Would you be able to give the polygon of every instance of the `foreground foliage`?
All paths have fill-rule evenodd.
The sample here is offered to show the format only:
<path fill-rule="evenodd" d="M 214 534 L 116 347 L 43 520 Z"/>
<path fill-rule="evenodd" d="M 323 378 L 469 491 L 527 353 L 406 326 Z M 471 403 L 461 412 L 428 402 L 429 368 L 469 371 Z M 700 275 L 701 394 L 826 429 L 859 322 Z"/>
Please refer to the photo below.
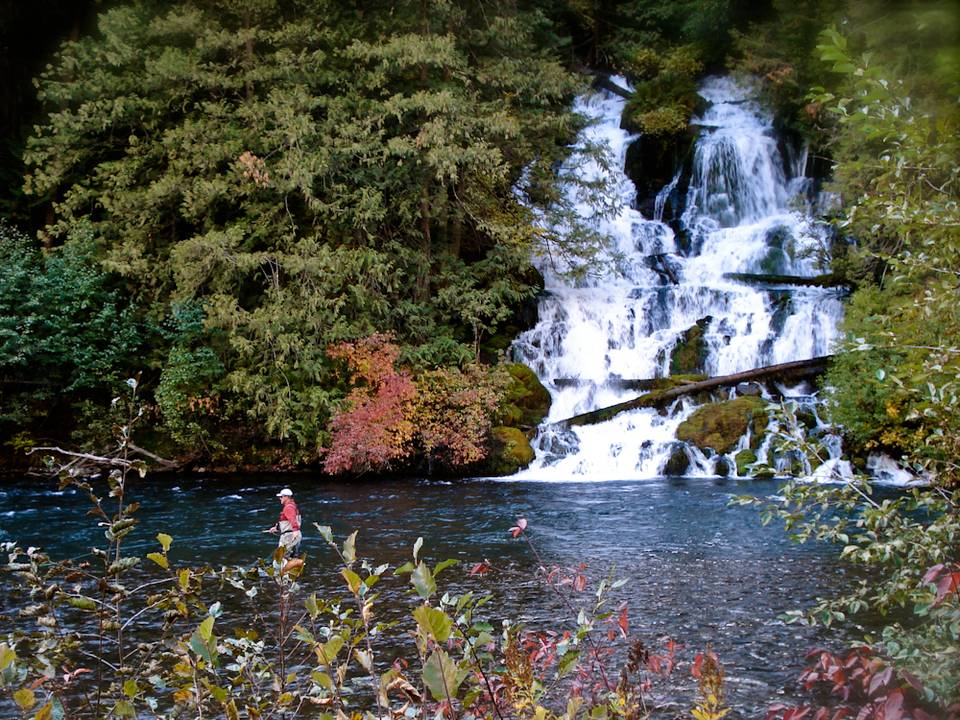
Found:
<path fill-rule="evenodd" d="M 570 614 L 560 628 L 534 629 L 498 617 L 486 594 L 442 592 L 439 576 L 452 573 L 457 561 L 427 562 L 422 537 L 415 542 L 410 559 L 398 567 L 374 563 L 359 552 L 356 531 L 341 540 L 328 526 L 315 526 L 334 556 L 340 590 L 327 596 L 305 595 L 300 577 L 313 566 L 311 559 L 286 561 L 282 550 L 250 567 L 190 567 L 177 564 L 170 553 L 177 539 L 161 531 L 151 552 L 132 554 L 126 539 L 138 524 L 135 486 L 146 470 L 129 455 L 131 433 L 143 417 L 137 404 L 122 399 L 114 407 L 123 423 L 115 451 L 106 457 L 67 455 L 60 467 L 62 486 L 81 489 L 90 499 L 93 519 L 103 530 L 105 543 L 78 559 L 52 559 L 38 549 L 4 542 L 5 612 L 0 648 L 0 706 L 22 718 L 188 717 L 265 718 L 295 717 L 304 711 L 326 719 L 437 716 L 472 718 L 527 718 L 539 720 L 638 719 L 655 714 L 654 684 L 685 663 L 673 641 L 656 653 L 631 634 L 628 607 L 615 601 L 615 592 L 626 581 L 604 578 L 594 585 L 582 567 L 549 567 L 540 556 L 523 518 L 509 532 L 525 541 L 536 560 L 538 578 Z M 721 720 L 729 711 L 723 699 L 723 668 L 710 649 L 689 661 L 700 692 L 691 712 L 699 720 Z M 389 619 L 381 609 L 381 592 L 397 593 L 396 581 L 407 588 L 411 611 Z M 90 461 L 114 466 L 105 479 L 90 478 Z M 484 560 L 468 571 L 479 583 L 493 568 Z"/>
<path fill-rule="evenodd" d="M 762 505 L 764 523 L 780 519 L 795 540 L 829 542 L 839 546 L 841 557 L 863 571 L 841 597 L 821 599 L 810 611 L 792 611 L 786 615 L 790 621 L 828 626 L 854 621 L 866 625 L 865 645 L 842 657 L 826 652 L 814 654 L 818 663 L 800 679 L 808 689 L 821 689 L 824 685 L 837 697 L 832 702 L 869 718 L 927 717 L 960 717 L 960 491 L 934 487 L 882 494 L 866 477 L 837 478 L 823 485 L 805 478 L 787 482 L 772 501 L 743 498 L 741 502 Z M 825 461 L 786 407 L 777 440 L 781 452 L 807 454 L 816 465 Z M 776 717 L 800 718 L 800 708 L 775 708 Z M 816 717 L 845 717 L 831 713 Z"/>

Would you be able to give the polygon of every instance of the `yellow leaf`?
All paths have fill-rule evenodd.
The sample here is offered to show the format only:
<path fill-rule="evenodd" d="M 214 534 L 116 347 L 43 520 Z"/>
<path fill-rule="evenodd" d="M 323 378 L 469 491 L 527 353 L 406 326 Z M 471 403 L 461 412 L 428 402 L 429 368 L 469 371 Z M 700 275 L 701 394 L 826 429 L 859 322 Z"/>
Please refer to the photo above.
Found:
<path fill-rule="evenodd" d="M 13 693 L 13 699 L 20 708 L 24 710 L 28 710 L 34 706 L 36 702 L 36 699 L 33 690 L 29 688 L 23 688 Z"/>

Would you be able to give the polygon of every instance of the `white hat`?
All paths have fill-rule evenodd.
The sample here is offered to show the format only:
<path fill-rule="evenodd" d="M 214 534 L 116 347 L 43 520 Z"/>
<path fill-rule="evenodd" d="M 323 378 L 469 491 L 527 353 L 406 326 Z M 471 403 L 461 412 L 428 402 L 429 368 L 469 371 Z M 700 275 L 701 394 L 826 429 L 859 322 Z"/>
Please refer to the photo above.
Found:
<path fill-rule="evenodd" d="M 293 495 L 293 494 L 292 490 L 288 488 L 285 488 L 276 494 L 277 497 L 289 497 Z"/>

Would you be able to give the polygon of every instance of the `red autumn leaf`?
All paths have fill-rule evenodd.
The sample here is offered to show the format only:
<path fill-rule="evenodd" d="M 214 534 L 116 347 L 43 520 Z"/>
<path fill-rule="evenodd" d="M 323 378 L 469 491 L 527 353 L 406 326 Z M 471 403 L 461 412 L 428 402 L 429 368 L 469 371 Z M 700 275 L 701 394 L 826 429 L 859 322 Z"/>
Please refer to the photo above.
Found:
<path fill-rule="evenodd" d="M 868 695 L 872 697 L 876 696 L 880 691 L 885 689 L 892 679 L 893 673 L 892 668 L 888 667 L 880 673 L 875 675 L 871 679 L 869 684 Z"/>
<path fill-rule="evenodd" d="M 704 655 L 702 653 L 698 653 L 695 657 L 694 661 L 691 668 L 691 674 L 695 679 L 699 679 L 702 674 L 702 667 L 704 659 Z M 781 706 L 785 709 L 786 706 Z"/>
<path fill-rule="evenodd" d="M 491 566 L 487 560 L 484 560 L 474 565 L 470 572 L 471 575 L 483 575 L 490 571 Z"/>
<path fill-rule="evenodd" d="M 629 625 L 628 609 L 626 604 L 624 604 L 621 609 L 617 623 L 623 638 L 628 637 Z"/>
<path fill-rule="evenodd" d="M 765 716 L 765 720 L 774 720 L 779 715 L 781 711 L 788 709 L 788 706 L 781 703 L 777 703 L 768 707 L 767 715 Z"/>
<path fill-rule="evenodd" d="M 941 563 L 935 565 L 928 569 L 923 578 L 923 582 L 927 583 L 931 582 L 940 575 L 941 572 L 945 569 L 945 565 Z"/>
<path fill-rule="evenodd" d="M 901 670 L 900 675 L 913 689 L 919 693 L 924 693 L 924 688 L 923 683 L 911 673 L 905 670 Z"/>
<path fill-rule="evenodd" d="M 950 593 L 957 592 L 960 587 L 960 572 L 952 572 L 940 578 L 937 584 L 937 591 L 935 600 L 932 606 L 938 606 Z"/>
<path fill-rule="evenodd" d="M 578 592 L 582 592 L 586 588 L 587 582 L 587 578 L 582 574 L 578 573 L 575 577 L 573 583 L 573 589 Z"/>
<path fill-rule="evenodd" d="M 904 717 L 903 708 L 903 702 L 904 700 L 903 693 L 900 689 L 896 689 L 889 694 L 884 705 L 884 720 L 900 720 Z"/>

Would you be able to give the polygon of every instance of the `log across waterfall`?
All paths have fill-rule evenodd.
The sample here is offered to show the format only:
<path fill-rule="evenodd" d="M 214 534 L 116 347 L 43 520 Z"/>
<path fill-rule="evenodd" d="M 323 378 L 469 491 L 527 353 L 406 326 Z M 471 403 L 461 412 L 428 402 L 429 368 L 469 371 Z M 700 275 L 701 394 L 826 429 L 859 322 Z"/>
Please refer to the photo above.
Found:
<path fill-rule="evenodd" d="M 577 100 L 577 110 L 592 120 L 577 140 L 584 147 L 607 146 L 608 162 L 585 161 L 582 155 L 561 170 L 583 182 L 603 184 L 617 195 L 613 213 L 598 215 L 590 203 L 571 195 L 582 220 L 607 239 L 587 275 L 572 276 L 562 257 L 546 252 L 536 260 L 546 288 L 539 302 L 537 325 L 514 340 L 512 356 L 532 368 L 552 396 L 549 414 L 531 442 L 537 458 L 518 478 L 561 480 L 654 478 L 662 475 L 679 444 L 690 458 L 689 475 L 716 475 L 720 458 L 677 440 L 678 427 L 695 412 L 698 392 L 775 375 L 796 380 L 798 396 L 812 392 L 806 380 L 821 372 L 837 338 L 846 288 L 832 286 L 827 271 L 832 233 L 812 211 L 820 206 L 803 174 L 802 152 L 789 153 L 790 163 L 781 154 L 772 116 L 754 98 L 753 87 L 728 78 L 712 77 L 702 83 L 703 112 L 691 120 L 691 130 L 697 137 L 691 157 L 657 196 L 672 207 L 670 223 L 640 213 L 650 199 L 637 197 L 637 184 L 627 172 L 627 151 L 639 138 L 622 128 L 622 115 L 632 88 L 623 77 L 595 83 L 595 89 Z M 678 387 L 653 386 L 645 396 L 640 378 L 662 378 Z M 700 374 L 700 378 L 669 377 L 680 372 Z M 547 235 L 567 232 L 566 227 L 553 227 Z M 645 169 L 632 163 L 630 172 L 642 174 Z"/>
<path fill-rule="evenodd" d="M 815 358 L 779 364 L 736 373 L 729 375 L 684 383 L 668 389 L 651 392 L 633 399 L 557 421 L 555 425 L 566 426 L 579 426 L 607 421 L 619 413 L 640 408 L 650 408 L 663 409 L 680 397 L 691 395 L 705 391 L 734 386 L 747 382 L 768 382 L 772 381 L 797 382 L 819 376 L 825 371 L 832 356 L 823 356 Z"/>

